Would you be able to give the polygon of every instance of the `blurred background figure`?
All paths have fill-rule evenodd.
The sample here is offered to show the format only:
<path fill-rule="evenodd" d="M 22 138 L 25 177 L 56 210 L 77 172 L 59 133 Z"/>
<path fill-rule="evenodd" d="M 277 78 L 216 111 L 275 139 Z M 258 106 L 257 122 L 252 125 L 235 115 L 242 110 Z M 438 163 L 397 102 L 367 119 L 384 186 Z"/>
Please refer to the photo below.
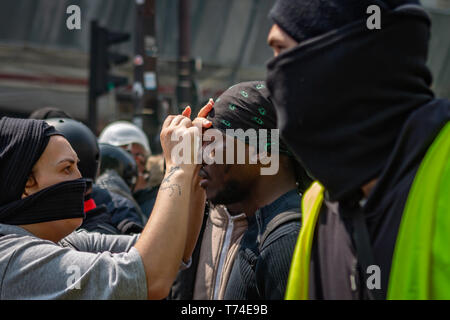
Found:
<path fill-rule="evenodd" d="M 145 166 L 147 158 L 151 155 L 151 151 L 148 139 L 144 132 L 138 126 L 126 121 L 118 121 L 110 124 L 102 131 L 99 137 L 99 143 L 104 143 L 120 147 L 130 152 L 133 156 L 138 167 L 138 179 L 135 187 L 135 191 L 143 189 L 147 187 L 148 174 Z"/>
<path fill-rule="evenodd" d="M 146 166 L 149 173 L 149 187 L 152 188 L 160 185 L 162 180 L 164 176 L 165 166 L 163 157 L 160 153 L 159 155 L 154 155 L 149 157 L 147 161 L 147 165 Z"/>
<path fill-rule="evenodd" d="M 62 118 L 66 118 L 73 119 L 73 117 L 68 113 L 60 109 L 53 107 L 45 107 L 36 110 L 30 114 L 29 119 L 41 119 Z"/>
<path fill-rule="evenodd" d="M 133 192 L 139 196 L 136 199 L 144 215 L 148 217 L 150 215 L 149 206 L 145 205 L 147 201 L 152 200 L 154 201 L 154 194 L 148 184 L 149 178 L 149 173 L 146 167 L 147 159 L 152 154 L 147 136 L 145 134 L 142 129 L 132 123 L 125 121 L 117 121 L 106 126 L 99 136 L 99 142 L 119 147 L 129 152 L 133 157 L 136 162 L 138 171 L 138 176 Z"/>
<path fill-rule="evenodd" d="M 100 171 L 96 182 L 99 187 L 108 190 L 110 194 L 104 193 L 95 193 L 94 196 L 97 201 L 105 204 L 110 212 L 113 212 L 112 217 L 113 224 L 124 233 L 134 233 L 142 231 L 141 228 L 146 223 L 147 219 L 142 212 L 132 193 L 137 181 L 138 171 L 136 163 L 133 157 L 126 151 L 119 147 L 114 146 L 107 144 L 101 143 L 99 144 L 101 159 Z"/>
<path fill-rule="evenodd" d="M 99 145 L 101 157 L 99 177 L 97 180 L 98 184 L 102 176 L 112 171 L 113 172 L 120 177 L 123 182 L 121 187 L 125 191 L 129 193 L 133 191 L 137 181 L 138 175 L 138 171 L 136 163 L 133 157 L 127 152 L 119 147 L 113 146 L 108 144 L 100 143 Z"/>
<path fill-rule="evenodd" d="M 153 155 L 148 158 L 146 166 L 147 171 L 149 176 L 148 181 L 148 188 L 142 189 L 137 191 L 133 194 L 135 199 L 139 203 L 144 214 L 148 218 L 151 213 L 156 200 L 156 198 L 159 188 L 164 176 L 165 168 L 164 159 L 162 155 Z"/>

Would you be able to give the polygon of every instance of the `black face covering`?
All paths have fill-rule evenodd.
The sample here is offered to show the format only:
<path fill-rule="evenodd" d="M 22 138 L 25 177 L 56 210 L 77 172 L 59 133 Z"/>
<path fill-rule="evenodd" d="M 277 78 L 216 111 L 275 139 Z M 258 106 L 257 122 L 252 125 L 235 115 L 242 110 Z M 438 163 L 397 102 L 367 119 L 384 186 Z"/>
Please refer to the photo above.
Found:
<path fill-rule="evenodd" d="M 0 207 L 0 223 L 15 225 L 23 225 L 57 220 L 75 218 L 85 218 L 84 205 L 85 179 L 78 179 L 64 182 L 51 186 L 25 198 Z"/>
<path fill-rule="evenodd" d="M 362 20 L 304 42 L 297 47 L 282 54 L 269 62 L 267 84 L 277 111 L 278 125 L 283 139 L 308 171 L 327 188 L 329 200 L 342 200 L 360 193 L 361 186 L 378 176 L 385 165 L 405 121 L 414 110 L 433 99 L 433 95 L 430 89 L 431 75 L 426 65 L 430 21 L 425 12 L 418 6 L 407 6 L 383 13 L 381 30 L 369 30 L 366 26 L 366 20 Z"/>
<path fill-rule="evenodd" d="M 26 183 L 34 165 L 43 153 L 52 135 L 60 135 L 57 131 L 44 121 L 36 120 L 15 119 L 3 117 L 0 122 L 0 223 L 11 224 L 29 224 L 71 218 L 84 217 L 83 202 L 86 182 L 82 179 L 64 182 L 42 190 L 23 199 L 21 198 L 25 188 Z"/>

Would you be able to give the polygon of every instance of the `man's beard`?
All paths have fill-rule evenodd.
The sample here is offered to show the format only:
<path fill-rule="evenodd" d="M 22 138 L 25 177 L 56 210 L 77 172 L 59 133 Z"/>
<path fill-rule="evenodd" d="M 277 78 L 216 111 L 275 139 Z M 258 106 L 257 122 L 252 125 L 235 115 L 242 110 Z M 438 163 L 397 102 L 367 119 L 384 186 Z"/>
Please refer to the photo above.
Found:
<path fill-rule="evenodd" d="M 221 204 L 224 205 L 236 203 L 240 202 L 245 199 L 246 199 L 250 191 L 248 188 L 243 188 L 239 182 L 235 180 L 232 180 L 224 184 L 224 188 L 219 191 L 213 198 L 209 199 L 213 205 L 217 205 Z"/>

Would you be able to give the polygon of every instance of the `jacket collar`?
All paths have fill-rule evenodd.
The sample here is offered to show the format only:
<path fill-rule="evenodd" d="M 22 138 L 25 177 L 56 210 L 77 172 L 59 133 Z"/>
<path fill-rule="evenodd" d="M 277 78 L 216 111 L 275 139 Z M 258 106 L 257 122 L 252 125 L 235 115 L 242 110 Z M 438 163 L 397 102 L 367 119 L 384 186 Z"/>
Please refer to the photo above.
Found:
<path fill-rule="evenodd" d="M 228 211 L 225 205 L 216 205 L 216 206 L 210 208 L 210 218 L 213 224 L 218 226 L 220 227 L 226 225 L 231 219 L 235 223 L 239 221 L 244 221 L 246 224 L 246 217 L 245 213 L 241 213 L 237 215 L 231 215 Z"/>
<path fill-rule="evenodd" d="M 299 195 L 296 189 L 292 189 L 286 193 L 281 196 L 273 202 L 257 210 L 254 216 L 248 218 L 249 225 L 256 222 L 260 226 L 261 230 L 265 230 L 268 223 L 277 215 L 284 212 L 294 209 L 300 208 L 301 202 L 301 195 Z"/>

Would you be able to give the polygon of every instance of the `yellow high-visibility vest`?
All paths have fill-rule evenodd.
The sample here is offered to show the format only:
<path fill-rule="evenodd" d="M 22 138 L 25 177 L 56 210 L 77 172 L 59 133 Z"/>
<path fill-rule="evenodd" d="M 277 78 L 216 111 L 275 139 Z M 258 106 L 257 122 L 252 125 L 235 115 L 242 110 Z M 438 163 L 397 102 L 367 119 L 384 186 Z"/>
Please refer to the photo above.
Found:
<path fill-rule="evenodd" d="M 387 299 L 450 299 L 450 122 L 441 131 L 428 150 L 419 168 L 409 193 L 396 242 L 392 263 L 387 294 Z M 310 257 L 316 223 L 322 206 L 324 189 L 320 183 L 316 182 L 306 191 L 302 200 L 302 228 L 299 235 L 292 260 L 285 298 L 289 300 L 304 300 L 308 299 Z"/>

